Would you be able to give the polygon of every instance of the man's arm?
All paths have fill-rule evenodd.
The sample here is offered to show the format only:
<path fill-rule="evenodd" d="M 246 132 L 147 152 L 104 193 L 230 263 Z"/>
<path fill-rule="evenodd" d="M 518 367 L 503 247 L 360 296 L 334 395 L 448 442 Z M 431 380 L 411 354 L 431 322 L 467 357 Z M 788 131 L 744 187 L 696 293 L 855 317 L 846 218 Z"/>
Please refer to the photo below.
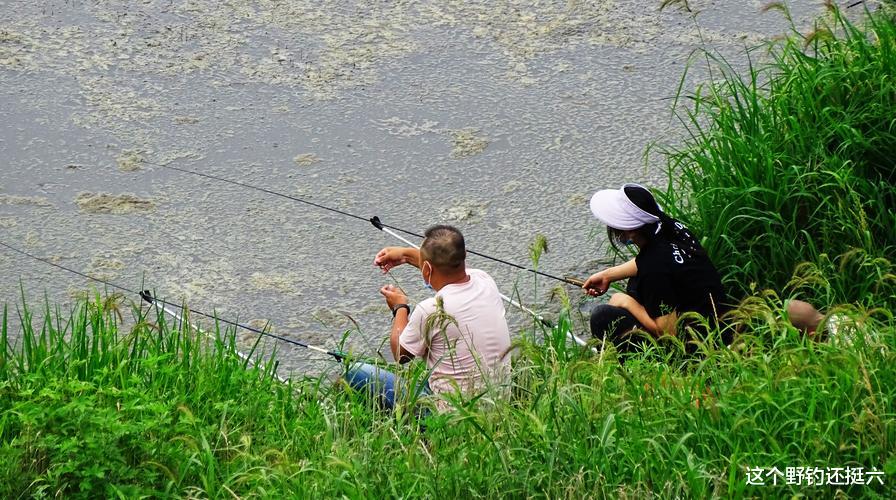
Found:
<path fill-rule="evenodd" d="M 405 308 L 399 308 L 396 312 L 392 325 L 390 336 L 390 346 L 394 359 L 401 364 L 406 363 L 414 358 L 414 355 L 405 349 L 400 343 L 400 336 L 402 332 L 407 326 L 409 317 L 409 311 Z"/>
<path fill-rule="evenodd" d="M 406 295 L 399 289 L 392 285 L 387 285 L 381 288 L 380 293 L 385 297 L 387 305 L 394 313 L 390 335 L 390 346 L 394 359 L 398 362 L 402 364 L 407 362 L 414 358 L 414 354 L 404 349 L 400 344 L 400 336 L 403 330 L 407 327 L 409 320 L 409 308 L 405 307 L 395 308 L 399 305 L 407 305 L 408 301 Z"/>
<path fill-rule="evenodd" d="M 384 272 L 388 272 L 392 268 L 405 263 L 410 264 L 419 269 L 422 264 L 420 261 L 420 254 L 419 249 L 407 247 L 386 247 L 376 254 L 374 261 L 374 265 L 380 267 Z"/>

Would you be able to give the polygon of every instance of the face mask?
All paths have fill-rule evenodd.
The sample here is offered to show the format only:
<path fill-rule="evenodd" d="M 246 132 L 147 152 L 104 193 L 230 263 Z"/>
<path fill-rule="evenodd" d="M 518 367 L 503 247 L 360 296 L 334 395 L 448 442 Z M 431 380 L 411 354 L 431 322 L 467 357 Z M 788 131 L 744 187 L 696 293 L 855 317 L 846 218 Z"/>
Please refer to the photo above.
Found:
<path fill-rule="evenodd" d="M 425 276 L 423 277 L 424 287 L 429 290 L 433 290 L 433 288 L 430 282 L 427 282 Z M 423 274 L 423 269 L 421 266 L 421 274 Z M 429 263 L 424 263 L 424 267 L 427 264 Z M 431 265 L 430 264 L 430 269 L 432 269 Z"/>
<path fill-rule="evenodd" d="M 633 240 L 631 238 L 627 238 L 623 239 L 624 237 L 624 233 L 619 233 L 617 237 L 617 241 L 618 241 L 622 244 L 628 246 L 634 244 Z"/>
<path fill-rule="evenodd" d="M 636 243 L 628 236 L 628 231 L 623 231 L 616 229 L 613 239 L 626 246 L 633 245 Z"/>

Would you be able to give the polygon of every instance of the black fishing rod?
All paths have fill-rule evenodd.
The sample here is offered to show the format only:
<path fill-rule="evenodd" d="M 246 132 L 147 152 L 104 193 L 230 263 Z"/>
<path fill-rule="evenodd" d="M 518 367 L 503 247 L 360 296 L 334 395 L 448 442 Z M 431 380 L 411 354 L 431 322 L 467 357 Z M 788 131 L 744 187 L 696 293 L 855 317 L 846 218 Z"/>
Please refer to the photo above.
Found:
<path fill-rule="evenodd" d="M 183 309 L 191 313 L 242 329 L 289 344 L 332 356 L 337 361 L 348 359 L 348 354 L 343 352 L 331 350 L 316 346 L 261 330 L 247 325 L 221 318 L 215 315 L 210 314 L 153 297 L 149 290 L 138 291 L 92 276 L 32 254 L 1 241 L 0 246 L 17 253 L 43 263 L 98 283 L 139 296 L 151 305 L 160 306 L 166 311 L 166 306 Z"/>
<path fill-rule="evenodd" d="M 272 338 L 289 344 L 332 356 L 337 361 L 341 361 L 348 358 L 347 353 L 330 350 L 320 347 L 308 344 L 304 342 L 277 335 L 269 332 L 236 322 L 220 318 L 218 316 L 209 314 L 189 308 L 184 308 L 191 313 L 195 314 L 236 327 L 264 336 Z M 153 297 L 151 293 L 146 289 L 138 293 L 143 300 L 153 305 L 157 305 L 177 307 L 181 307 L 176 304 L 160 299 Z"/>
<path fill-rule="evenodd" d="M 307 200 L 299 197 L 282 193 L 269 189 L 218 176 L 166 164 L 161 164 L 143 160 L 144 163 L 163 168 L 234 185 L 249 189 L 256 190 L 271 195 L 280 197 L 327 211 L 346 217 L 368 222 L 381 231 L 385 228 L 419 238 L 424 238 L 422 234 L 384 223 L 376 216 L 369 218 L 342 210 Z M 583 285 L 583 281 L 573 278 L 565 278 L 524 266 L 502 259 L 468 249 L 468 253 L 521 270 L 579 287 Z"/>

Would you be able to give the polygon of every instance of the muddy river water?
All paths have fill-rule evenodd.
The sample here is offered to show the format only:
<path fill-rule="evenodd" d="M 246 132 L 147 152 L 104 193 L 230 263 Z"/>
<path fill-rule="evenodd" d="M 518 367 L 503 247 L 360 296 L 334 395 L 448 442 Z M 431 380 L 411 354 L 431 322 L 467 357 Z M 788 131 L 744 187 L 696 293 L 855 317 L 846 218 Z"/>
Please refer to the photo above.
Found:
<path fill-rule="evenodd" d="M 584 276 L 598 269 L 603 235 L 588 211 L 587 199 L 594 190 L 633 180 L 657 186 L 665 182 L 657 159 L 643 161 L 644 148 L 652 141 L 673 142 L 683 132 L 670 113 L 671 99 L 694 50 L 709 47 L 742 67 L 746 48 L 785 32 L 788 25 L 778 12 L 760 13 L 761 2 L 746 0 L 692 0 L 692 14 L 678 9 L 658 10 L 660 1 L 346 1 L 76 0 L 0 1 L 0 240 L 77 270 L 133 288 L 151 288 L 167 299 L 259 326 L 269 321 L 277 333 L 333 348 L 353 326 L 346 313 L 361 327 L 348 335 L 346 346 L 369 355 L 387 351 L 389 313 L 376 290 L 389 281 L 371 263 L 380 247 L 399 243 L 364 223 L 260 193 L 157 167 L 164 163 L 257 185 L 418 231 L 442 222 L 460 226 L 471 249 L 528 265 L 528 247 L 538 233 L 546 236 L 550 251 L 539 263 L 546 272 Z M 22 286 L 31 305 L 48 299 L 65 305 L 90 282 L 4 250 L 0 254 L 0 300 L 15 307 Z M 490 271 L 506 294 L 517 289 L 524 302 L 551 316 L 550 282 L 502 265 L 471 257 L 470 265 Z M 319 356 L 281 345 L 282 373 L 315 371 L 327 366 Z M 400 268 L 391 273 L 415 300 L 427 297 L 417 270 Z M 823 10 L 820 2 L 791 2 L 794 18 L 805 25 Z M 689 87 L 706 76 L 698 60 L 685 84 Z M 512 313 L 516 330 L 526 322 Z M 576 301 L 582 294 L 566 287 Z"/>

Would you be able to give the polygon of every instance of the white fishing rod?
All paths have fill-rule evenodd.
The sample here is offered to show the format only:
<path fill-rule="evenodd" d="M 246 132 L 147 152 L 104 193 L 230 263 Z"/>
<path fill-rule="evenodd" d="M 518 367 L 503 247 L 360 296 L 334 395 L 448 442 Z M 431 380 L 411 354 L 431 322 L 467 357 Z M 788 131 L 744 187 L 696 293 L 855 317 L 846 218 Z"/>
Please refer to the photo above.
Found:
<path fill-rule="evenodd" d="M 165 302 L 154 298 L 149 291 L 143 290 L 140 294 L 141 298 L 152 306 L 168 315 L 178 323 L 182 325 L 187 325 L 193 330 L 213 340 L 214 338 L 211 334 L 202 330 L 199 326 L 185 321 L 182 315 L 174 309 L 169 307 Z M 240 359 L 254 367 L 257 367 L 257 362 L 252 360 L 249 356 L 240 351 L 234 347 L 234 351 Z M 287 380 L 279 375 L 275 370 L 274 375 L 281 383 L 287 383 Z"/>
<path fill-rule="evenodd" d="M 534 311 L 508 296 L 499 291 L 501 298 L 509 304 L 530 315 L 540 323 L 546 327 L 551 329 L 555 326 L 550 322 Z M 415 244 L 407 239 L 386 227 L 380 222 L 378 217 L 373 217 L 370 221 L 375 227 L 414 248 L 419 250 L 420 246 Z M 587 343 L 579 337 L 568 331 L 567 336 L 570 340 L 574 341 L 577 345 L 585 347 Z M 593 352 L 597 352 L 596 348 L 592 347 Z"/>
<path fill-rule="evenodd" d="M 198 314 L 207 318 L 258 334 L 278 340 L 296 346 L 331 356 L 337 361 L 342 361 L 350 356 L 346 353 L 332 350 L 308 344 L 298 340 L 292 339 L 278 335 L 243 324 L 227 320 L 193 309 L 185 309 L 194 314 Z M 143 300 L 153 305 L 172 308 L 178 306 L 169 302 L 153 297 L 149 291 L 145 290 L 139 293 Z M 165 311 L 172 314 L 170 310 Z"/>
<path fill-rule="evenodd" d="M 279 192 L 273 190 L 218 176 L 171 165 L 167 163 L 157 163 L 143 159 L 144 163 L 166 169 L 234 185 L 244 188 L 258 191 L 270 195 L 279 197 L 334 213 L 344 217 L 369 222 L 379 229 L 388 228 L 414 237 L 423 238 L 423 236 L 415 232 L 381 222 L 378 217 L 367 218 L 363 216 L 333 207 L 328 206 L 299 197 Z M 576 286 L 581 286 L 581 282 L 573 278 L 561 277 L 514 263 L 503 259 L 477 252 L 471 249 L 467 249 L 467 253 L 538 275 Z"/>

